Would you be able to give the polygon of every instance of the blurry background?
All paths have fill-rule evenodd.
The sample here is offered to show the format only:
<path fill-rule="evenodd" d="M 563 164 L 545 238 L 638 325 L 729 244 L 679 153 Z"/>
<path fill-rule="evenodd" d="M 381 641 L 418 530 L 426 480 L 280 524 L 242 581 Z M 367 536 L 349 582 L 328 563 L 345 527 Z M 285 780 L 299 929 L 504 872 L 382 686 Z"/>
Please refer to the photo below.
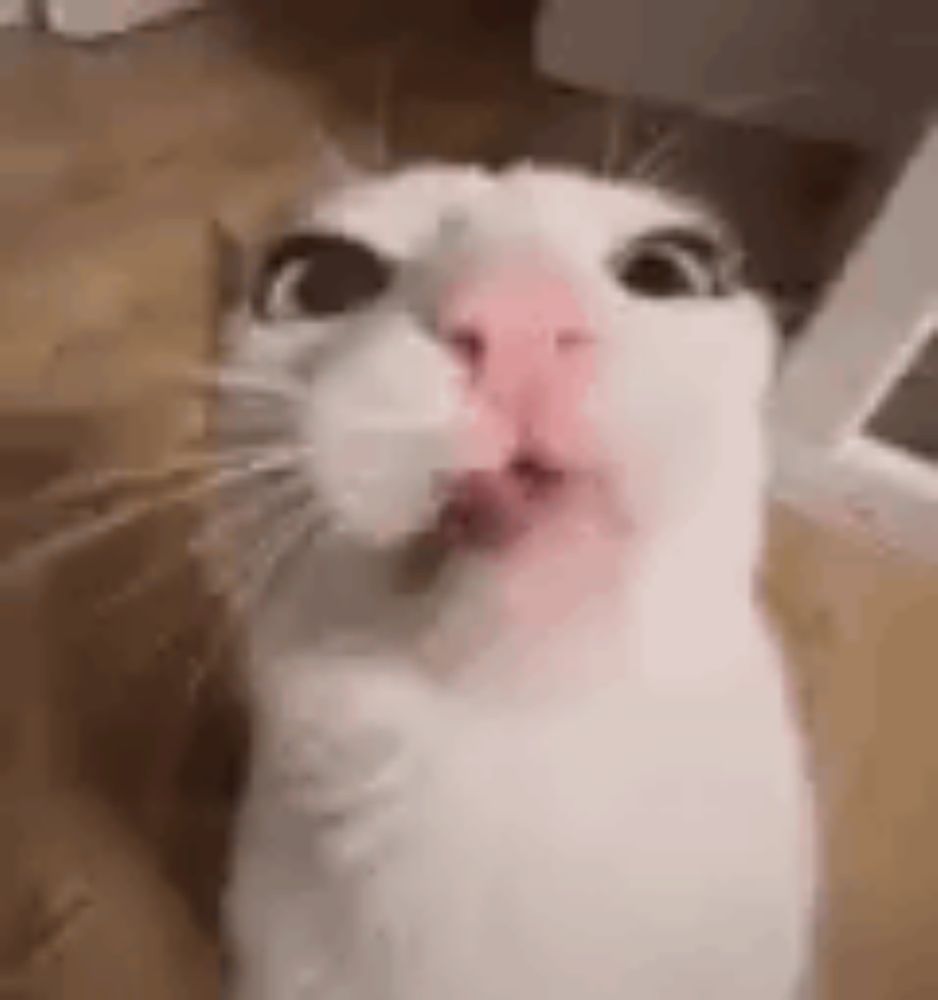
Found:
<path fill-rule="evenodd" d="M 119 489 L 41 504 L 35 494 L 64 473 L 123 465 L 148 469 L 170 460 L 201 429 L 202 407 L 162 389 L 154 373 L 165 358 L 210 359 L 216 272 L 212 220 L 250 236 L 284 203 L 315 184 L 324 131 L 368 161 L 384 146 L 393 160 L 435 156 L 500 163 L 522 155 L 649 175 L 711 199 L 744 231 L 758 279 L 775 297 L 792 343 L 809 328 L 815 308 L 882 204 L 933 100 L 917 66 L 938 40 L 938 25 L 902 19 L 907 74 L 882 115 L 836 114 L 859 71 L 881 74 L 867 18 L 913 9 L 911 4 L 855 3 L 858 31 L 828 12 L 818 43 L 796 66 L 831 69 L 798 100 L 791 99 L 791 59 L 729 59 L 740 25 L 754 22 L 759 43 L 790 53 L 795 12 L 810 29 L 817 3 L 765 4 L 718 3 L 730 20 L 704 19 L 668 34 L 677 17 L 639 21 L 641 45 L 628 33 L 585 64 L 574 27 L 669 4 L 545 3 L 528 0 L 352 0 L 328 5 L 307 0 L 221 0 L 183 17 L 149 19 L 169 2 L 51 0 L 47 3 L 0 3 L 0 20 L 21 13 L 30 25 L 0 33 L 0 556 L 54 528 L 109 510 L 128 498 Z M 70 555 L 0 580 L 0 998 L 177 1000 L 217 996 L 217 898 L 246 736 L 230 680 L 230 641 L 196 568 L 179 556 L 193 510 L 164 508 Z M 938 691 L 938 570 L 863 533 L 843 533 L 779 505 L 774 512 L 765 588 L 793 650 L 794 677 L 814 746 L 827 821 L 832 887 L 821 961 L 822 996 L 839 1000 L 933 1000 L 938 988 L 938 741 L 931 721 Z M 706 26 L 723 34 L 721 59 L 686 51 L 689 37 L 704 45 Z M 655 42 L 683 74 L 649 75 Z M 112 34 L 146 15 L 138 31 Z"/>

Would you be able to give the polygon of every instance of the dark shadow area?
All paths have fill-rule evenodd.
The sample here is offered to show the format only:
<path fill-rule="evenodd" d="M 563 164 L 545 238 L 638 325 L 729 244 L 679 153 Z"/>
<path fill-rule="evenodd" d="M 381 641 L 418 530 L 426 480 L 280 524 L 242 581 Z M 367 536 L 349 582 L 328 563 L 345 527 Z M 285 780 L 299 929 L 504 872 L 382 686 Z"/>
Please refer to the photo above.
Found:
<path fill-rule="evenodd" d="M 3 710 L 1 776 L 5 787 L 18 790 L 12 801 L 54 802 L 59 795 L 90 803 L 92 815 L 103 805 L 130 840 L 146 846 L 146 854 L 185 901 L 195 921 L 215 935 L 232 806 L 240 789 L 248 732 L 234 681 L 234 652 L 225 615 L 186 549 L 196 512 L 160 506 L 155 490 L 79 489 L 71 500 L 51 500 L 49 490 L 77 473 L 91 474 L 102 465 L 99 443 L 104 424 L 129 416 L 100 409 L 37 407 L 0 410 L 0 589 L 5 609 L 0 637 L 0 702 Z M 9 560 L 30 549 L 38 553 L 47 541 L 138 503 L 153 501 L 152 511 L 54 557 L 12 568 Z M 101 839 L 101 850 L 109 850 L 106 830 L 76 828 L 59 831 L 66 842 Z M 92 886 L 95 894 L 120 893 L 118 886 Z M 39 860 L 33 868 L 37 883 L 47 877 Z M 26 895 L 44 897 L 48 891 L 38 883 Z M 30 852 L 28 827 L 20 851 Z"/>

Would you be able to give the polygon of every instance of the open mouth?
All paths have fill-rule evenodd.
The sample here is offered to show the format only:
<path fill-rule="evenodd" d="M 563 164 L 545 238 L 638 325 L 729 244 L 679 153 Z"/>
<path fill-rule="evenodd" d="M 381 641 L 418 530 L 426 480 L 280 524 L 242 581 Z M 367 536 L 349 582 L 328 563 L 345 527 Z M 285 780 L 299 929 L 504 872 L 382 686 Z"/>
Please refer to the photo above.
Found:
<path fill-rule="evenodd" d="M 568 493 L 573 477 L 567 470 L 532 453 L 520 451 L 511 461 L 499 469 L 464 473 L 450 485 L 448 498 L 441 512 L 439 527 L 444 540 L 451 546 L 479 550 L 498 550 L 512 547 L 545 522 L 559 507 Z"/>

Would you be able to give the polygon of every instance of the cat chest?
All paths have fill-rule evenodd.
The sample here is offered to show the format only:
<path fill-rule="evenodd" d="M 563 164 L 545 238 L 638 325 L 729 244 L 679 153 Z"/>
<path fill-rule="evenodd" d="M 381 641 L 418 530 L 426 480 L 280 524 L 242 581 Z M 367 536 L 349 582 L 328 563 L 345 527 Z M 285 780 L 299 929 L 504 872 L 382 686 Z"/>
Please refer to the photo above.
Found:
<path fill-rule="evenodd" d="M 508 998 L 515 995 L 620 997 L 624 981 L 657 991 L 678 974 L 719 986 L 742 950 L 770 969 L 772 954 L 789 953 L 803 928 L 810 868 L 806 810 L 796 748 L 781 727 L 773 733 L 729 732 L 704 714 L 692 728 L 679 708 L 647 704 L 644 718 L 625 712 L 612 727 L 597 717 L 588 726 L 542 731 L 488 725 L 471 732 L 454 731 L 434 746 L 432 756 L 403 763 L 394 781 L 385 773 L 387 796 L 349 816 L 320 843 L 326 879 L 349 908 L 351 937 L 363 951 L 360 968 L 380 968 L 387 983 L 412 977 L 428 984 L 426 997 L 462 997 L 466 983 L 474 984 L 470 995 Z M 759 989 L 760 965 L 752 958 L 753 989 Z M 425 995 L 408 981 L 406 996 Z"/>

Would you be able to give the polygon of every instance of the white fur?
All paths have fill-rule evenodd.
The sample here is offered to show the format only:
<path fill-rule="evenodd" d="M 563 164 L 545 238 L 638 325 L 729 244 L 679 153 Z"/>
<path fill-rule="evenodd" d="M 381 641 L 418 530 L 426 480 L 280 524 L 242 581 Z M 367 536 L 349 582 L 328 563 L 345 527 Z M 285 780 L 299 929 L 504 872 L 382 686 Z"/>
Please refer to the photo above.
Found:
<path fill-rule="evenodd" d="M 391 295 L 371 312 L 283 329 L 246 322 L 232 345 L 231 365 L 262 375 L 290 374 L 323 337 L 355 334 L 361 341 L 320 376 L 310 377 L 308 401 L 295 407 L 287 430 L 309 445 L 309 484 L 337 526 L 300 558 L 247 623 L 256 742 L 226 904 L 239 1000 L 791 1000 L 808 970 L 815 886 L 813 813 L 801 746 L 775 648 L 753 599 L 752 577 L 761 541 L 762 450 L 759 411 L 772 364 L 772 332 L 760 304 L 748 293 L 711 301 L 649 303 L 625 295 L 605 268 L 613 247 L 656 226 L 694 218 L 692 210 L 657 192 L 527 167 L 494 176 L 471 169 L 424 168 L 350 188 L 318 208 L 313 217 L 364 239 L 406 262 Z M 391 583 L 387 549 L 426 518 L 436 502 L 437 473 L 455 464 L 454 434 L 481 415 L 458 401 L 450 358 L 425 335 L 449 281 L 490 261 L 533 252 L 548 256 L 579 291 L 599 335 L 603 374 L 588 404 L 611 487 L 632 525 L 626 541 L 610 535 L 616 582 L 580 596 L 536 628 L 511 619 L 491 592 L 492 572 L 483 559 L 442 582 L 432 598 L 401 596 Z M 563 575 L 569 549 L 525 584 Z"/>

